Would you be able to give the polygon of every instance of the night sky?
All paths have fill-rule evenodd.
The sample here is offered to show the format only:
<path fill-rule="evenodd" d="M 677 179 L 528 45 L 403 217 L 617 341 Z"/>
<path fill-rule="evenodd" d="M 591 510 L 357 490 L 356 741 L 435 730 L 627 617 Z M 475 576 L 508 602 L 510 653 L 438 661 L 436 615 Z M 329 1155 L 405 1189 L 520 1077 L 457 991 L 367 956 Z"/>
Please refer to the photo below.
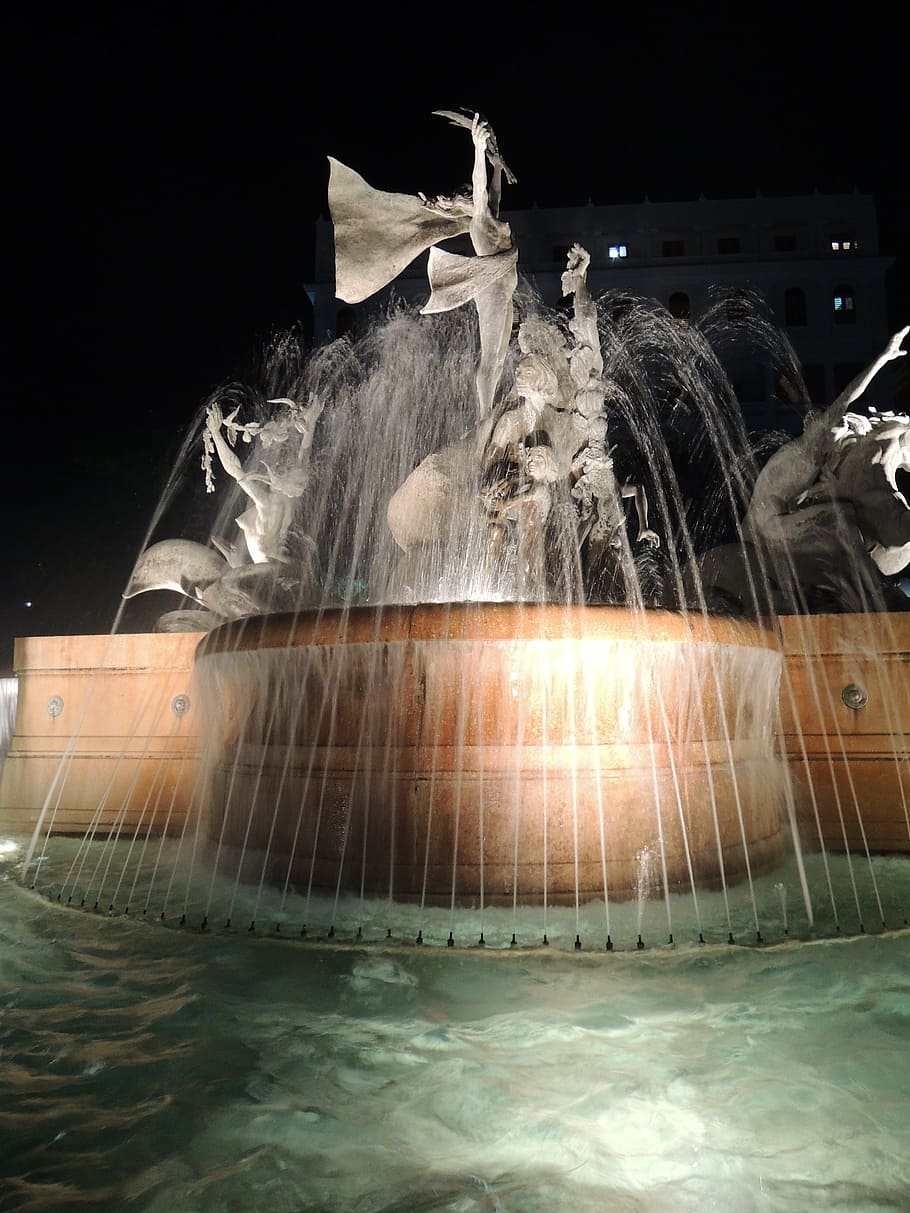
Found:
<path fill-rule="evenodd" d="M 378 188 L 447 193 L 470 177 L 469 139 L 430 114 L 434 108 L 477 107 L 490 119 L 519 184 L 504 198 L 505 207 L 654 200 L 861 189 L 879 198 L 881 250 L 900 259 L 892 284 L 892 328 L 910 321 L 910 219 L 905 42 L 883 5 L 866 5 L 847 16 L 823 6 L 629 5 L 626 12 L 555 5 L 548 26 L 521 27 L 520 10 L 484 13 L 484 28 L 469 28 L 470 6 L 390 8 L 386 19 L 361 17 L 360 6 L 246 6 L 239 16 L 209 6 L 83 6 L 5 18 L 7 198 L 14 204 L 6 225 L 10 325 L 7 330 L 3 515 L 11 524 L 3 552 L 0 607 L 0 671 L 10 666 L 13 635 L 107 631 L 183 434 L 206 395 L 226 379 L 244 376 L 266 337 L 307 317 L 303 285 L 312 271 L 313 222 L 324 209 L 328 153 L 350 164 Z"/>

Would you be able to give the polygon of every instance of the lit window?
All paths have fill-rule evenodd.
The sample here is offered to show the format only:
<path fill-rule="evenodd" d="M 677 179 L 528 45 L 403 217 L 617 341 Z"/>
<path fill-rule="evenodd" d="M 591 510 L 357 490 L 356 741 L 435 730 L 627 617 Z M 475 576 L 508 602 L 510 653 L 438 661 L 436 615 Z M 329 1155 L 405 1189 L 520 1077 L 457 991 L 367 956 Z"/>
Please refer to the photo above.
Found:
<path fill-rule="evenodd" d="M 832 234 L 830 242 L 832 251 L 837 252 L 842 252 L 855 251 L 857 247 L 857 242 L 851 232 L 839 232 Z"/>
<path fill-rule="evenodd" d="M 624 244 L 619 244 L 609 246 L 609 257 L 611 260 L 615 260 L 627 257 L 627 246 Z"/>
<path fill-rule="evenodd" d="M 855 300 L 853 290 L 848 286 L 843 285 L 835 288 L 833 295 L 833 302 L 834 318 L 836 323 L 855 323 Z"/>

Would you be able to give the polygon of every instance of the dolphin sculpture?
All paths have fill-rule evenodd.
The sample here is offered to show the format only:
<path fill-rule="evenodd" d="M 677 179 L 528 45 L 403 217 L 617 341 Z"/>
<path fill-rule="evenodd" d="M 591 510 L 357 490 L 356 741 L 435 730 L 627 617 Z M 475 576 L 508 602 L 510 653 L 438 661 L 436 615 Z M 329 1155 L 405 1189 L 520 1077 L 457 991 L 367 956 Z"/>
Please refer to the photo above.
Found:
<path fill-rule="evenodd" d="M 230 567 L 223 556 L 203 544 L 184 539 L 167 539 L 154 544 L 141 553 L 122 598 L 129 599 L 148 591 L 170 589 L 191 598 L 205 606 L 202 595 L 207 588 L 222 578 Z"/>

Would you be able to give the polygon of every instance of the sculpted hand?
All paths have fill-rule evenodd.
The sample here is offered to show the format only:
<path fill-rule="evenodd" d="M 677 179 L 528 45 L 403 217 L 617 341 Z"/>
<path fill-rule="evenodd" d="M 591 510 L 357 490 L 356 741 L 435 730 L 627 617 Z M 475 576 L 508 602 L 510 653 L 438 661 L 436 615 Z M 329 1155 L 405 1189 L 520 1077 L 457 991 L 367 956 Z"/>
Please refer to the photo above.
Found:
<path fill-rule="evenodd" d="M 486 152 L 492 137 L 492 131 L 488 123 L 475 113 L 471 127 L 472 137 L 475 146 L 481 148 Z"/>
<path fill-rule="evenodd" d="M 208 407 L 206 415 L 206 426 L 211 433 L 219 433 L 223 422 L 223 416 L 221 408 L 217 403 L 213 403 Z"/>
<path fill-rule="evenodd" d="M 906 355 L 908 351 L 901 348 L 902 343 L 910 331 L 910 324 L 892 336 L 884 352 L 884 357 L 890 360 Z"/>
<path fill-rule="evenodd" d="M 586 273 L 590 265 L 590 254 L 581 246 L 576 242 L 570 250 L 567 259 L 567 273 L 580 276 Z"/>
<path fill-rule="evenodd" d="M 567 257 L 567 267 L 561 278 L 561 287 L 563 296 L 573 295 L 578 290 L 579 284 L 583 282 L 590 264 L 590 255 L 583 247 L 576 243 L 572 247 Z"/>
<path fill-rule="evenodd" d="M 638 542 L 646 545 L 655 549 L 660 547 L 660 538 L 657 533 L 650 529 L 646 529 L 639 532 L 638 538 Z"/>

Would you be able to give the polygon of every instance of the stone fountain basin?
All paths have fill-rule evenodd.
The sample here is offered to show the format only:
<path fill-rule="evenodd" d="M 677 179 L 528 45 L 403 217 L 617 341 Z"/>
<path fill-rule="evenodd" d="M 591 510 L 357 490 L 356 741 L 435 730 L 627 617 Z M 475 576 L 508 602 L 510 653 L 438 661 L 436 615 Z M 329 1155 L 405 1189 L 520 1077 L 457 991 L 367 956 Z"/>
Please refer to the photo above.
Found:
<path fill-rule="evenodd" d="M 775 634 L 744 621 L 619 608 L 489 603 L 334 610 L 254 618 L 222 626 L 203 639 L 196 661 L 207 777 L 204 830 L 219 856 L 280 883 L 441 903 L 502 903 L 627 898 L 739 880 L 772 864 L 782 850 L 786 771 L 775 744 L 782 654 Z"/>

